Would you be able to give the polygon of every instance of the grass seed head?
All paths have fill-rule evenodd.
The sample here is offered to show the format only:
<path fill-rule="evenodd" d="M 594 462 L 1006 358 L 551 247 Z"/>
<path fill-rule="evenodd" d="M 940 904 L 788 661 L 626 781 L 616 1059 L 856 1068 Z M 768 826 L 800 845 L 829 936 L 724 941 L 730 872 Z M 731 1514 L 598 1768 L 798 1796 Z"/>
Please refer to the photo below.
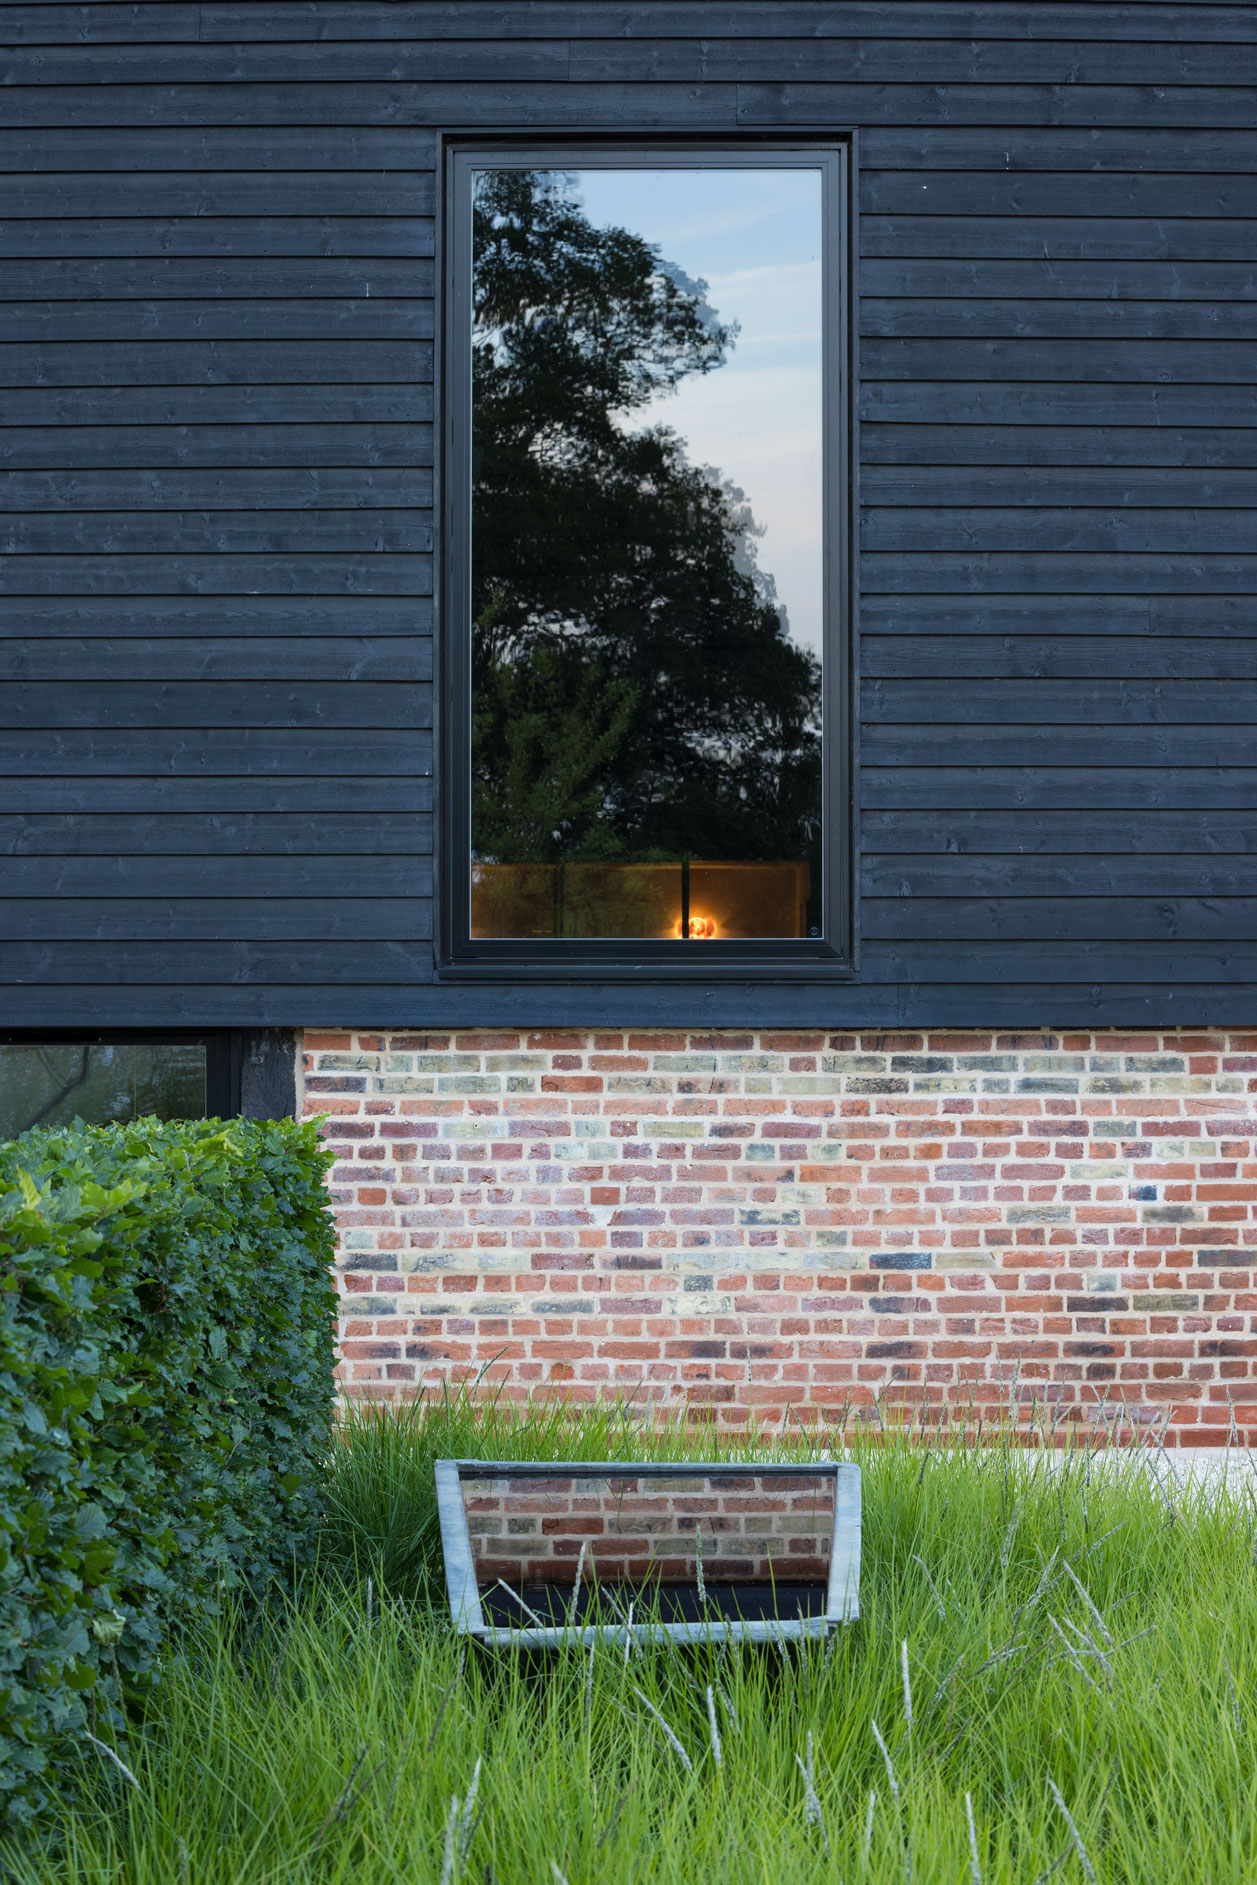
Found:
<path fill-rule="evenodd" d="M 82 1731 L 84 1738 L 107 1758 L 130 1785 L 138 1791 L 142 1791 L 138 1780 L 130 1767 L 123 1762 L 112 1747 L 84 1728 Z"/>
<path fill-rule="evenodd" d="M 722 1746 L 717 1721 L 713 1688 L 709 1685 L 706 1690 L 706 1699 L 712 1750 L 716 1769 L 720 1770 L 723 1766 Z"/>
<path fill-rule="evenodd" d="M 587 1541 L 582 1539 L 577 1559 L 573 1587 L 567 1614 L 567 1621 L 569 1628 L 576 1623 L 582 1575 L 587 1549 Z"/>
<path fill-rule="evenodd" d="M 679 1739 L 661 1712 L 635 1684 L 632 1691 L 655 1720 L 668 1743 L 673 1749 L 687 1772 L 692 1772 L 692 1761 Z"/>
<path fill-rule="evenodd" d="M 900 1796 L 899 1784 L 895 1772 L 890 1752 L 876 1721 L 871 1719 L 872 1732 L 884 1759 L 893 1801 L 898 1804 Z"/>
<path fill-rule="evenodd" d="M 809 1730 L 806 1740 L 806 1763 L 796 1752 L 795 1759 L 804 1781 L 805 1812 L 808 1823 L 817 1827 L 820 1833 L 824 1851 L 828 1857 L 829 1845 L 821 1804 L 815 1787 L 813 1733 Z"/>
<path fill-rule="evenodd" d="M 972 1885 L 983 1885 L 977 1846 L 976 1829 L 973 1815 L 971 1793 L 965 1792 L 965 1801 L 970 1858 L 970 1865 Z"/>
<path fill-rule="evenodd" d="M 1047 1784 L 1066 1822 L 1071 1839 L 1079 1858 L 1089 1885 L 1097 1885 L 1096 1875 L 1076 1824 L 1069 1809 L 1055 1784 L 1049 1775 Z"/>

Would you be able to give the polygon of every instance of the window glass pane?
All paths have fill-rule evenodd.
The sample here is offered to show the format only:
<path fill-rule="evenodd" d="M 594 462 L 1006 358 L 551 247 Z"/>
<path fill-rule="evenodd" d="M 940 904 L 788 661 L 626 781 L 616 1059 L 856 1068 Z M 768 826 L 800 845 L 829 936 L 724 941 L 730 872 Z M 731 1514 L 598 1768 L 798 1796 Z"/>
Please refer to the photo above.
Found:
<path fill-rule="evenodd" d="M 823 603 L 821 170 L 804 167 L 479 169 L 473 182 L 471 934 L 475 937 L 728 939 L 821 934 L 821 683 Z"/>
<path fill-rule="evenodd" d="M 163 1119 L 204 1117 L 206 1107 L 206 1050 L 202 1044 L 22 1044 L 0 1044 L 0 1139 L 14 1138 L 32 1126 L 53 1126 L 67 1123 L 78 1117 L 91 1124 L 115 1123 L 150 1115 Z"/>
<path fill-rule="evenodd" d="M 693 1476 L 530 1477 L 522 1467 L 510 1476 L 463 1480 L 462 1495 L 479 1597 L 490 1622 L 509 1626 L 527 1623 L 520 1600 L 546 1623 L 564 1623 L 574 1602 L 581 1623 L 622 1621 L 627 1600 L 633 1597 L 639 1617 L 655 1612 L 666 1622 L 705 1614 L 747 1619 L 819 1614 L 825 1610 L 835 1517 L 834 1478 L 774 1471 L 740 1476 L 696 1471 Z M 578 1559 L 583 1570 L 579 1587 L 574 1578 Z"/>

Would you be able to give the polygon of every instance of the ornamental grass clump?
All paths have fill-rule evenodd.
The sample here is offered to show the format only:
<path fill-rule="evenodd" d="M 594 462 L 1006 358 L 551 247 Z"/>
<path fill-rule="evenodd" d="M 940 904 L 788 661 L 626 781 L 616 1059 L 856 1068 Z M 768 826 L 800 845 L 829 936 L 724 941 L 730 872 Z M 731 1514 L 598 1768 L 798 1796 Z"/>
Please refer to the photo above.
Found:
<path fill-rule="evenodd" d="M 17 1885 L 146 1885 L 381 1880 L 480 1885 L 679 1885 L 690 1882 L 963 1885 L 1242 1883 L 1257 1875 L 1256 1502 L 1233 1462 L 1230 1484 L 1180 1483 L 1155 1447 L 1143 1458 L 922 1443 L 918 1435 L 831 1433 L 829 1450 L 857 1458 L 864 1480 L 861 1618 L 823 1644 L 679 1648 L 638 1637 L 630 1652 L 570 1645 L 545 1658 L 469 1652 L 453 1633 L 429 1550 L 432 1457 L 713 1457 L 711 1434 L 642 1428 L 624 1412 L 484 1411 L 456 1398 L 423 1411 L 352 1416 L 331 1455 L 328 1528 L 315 1572 L 257 1613 L 230 1606 L 186 1637 L 122 1753 L 132 1780 L 92 1748 L 81 1749 L 76 1792 L 39 1836 L 0 1853 Z M 760 1453 L 806 1456 L 810 1442 L 799 1436 Z"/>

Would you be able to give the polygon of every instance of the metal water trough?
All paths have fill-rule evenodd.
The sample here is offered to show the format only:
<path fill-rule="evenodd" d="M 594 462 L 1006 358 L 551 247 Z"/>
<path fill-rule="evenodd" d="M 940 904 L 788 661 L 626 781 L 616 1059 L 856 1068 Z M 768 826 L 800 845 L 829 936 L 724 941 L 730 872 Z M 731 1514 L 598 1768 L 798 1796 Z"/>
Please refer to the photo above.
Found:
<path fill-rule="evenodd" d="M 457 1632 L 487 1648 L 551 1649 L 565 1643 L 585 1645 L 651 1641 L 685 1643 L 782 1642 L 823 1639 L 839 1626 L 857 1619 L 861 1540 L 861 1480 L 859 1467 L 849 1463 L 772 1464 L 494 1461 L 444 1459 L 434 1465 L 450 1612 Z M 769 1587 L 776 1595 L 777 1564 L 787 1572 L 798 1566 L 813 1572 L 812 1584 L 787 1583 L 801 1614 L 752 1617 L 701 1614 L 669 1622 L 654 1615 L 632 1623 L 614 1597 L 620 1620 L 583 1623 L 577 1614 L 556 1624 L 529 1612 L 520 1595 L 528 1580 L 524 1569 L 514 1584 L 502 1579 L 493 1551 L 518 1553 L 521 1568 L 528 1553 L 564 1551 L 565 1586 L 555 1578 L 540 1586 L 555 1593 L 576 1590 L 577 1567 L 594 1532 L 591 1577 L 598 1590 L 642 1591 L 625 1577 L 606 1584 L 604 1550 L 650 1558 L 666 1525 L 697 1533 L 695 1576 L 677 1581 L 678 1561 L 654 1556 L 646 1585 L 654 1594 L 671 1591 L 675 1610 L 697 1607 L 689 1592 L 705 1593 L 701 1516 L 671 1511 L 683 1502 L 690 1481 L 690 1504 L 708 1514 L 716 1556 L 707 1560 L 707 1579 L 716 1580 L 735 1559 L 718 1551 L 742 1550 L 741 1565 L 767 1562 Z M 786 1510 L 782 1495 L 762 1491 L 769 1479 L 791 1488 L 796 1512 L 800 1505 L 799 1482 L 813 1482 L 812 1511 L 824 1513 L 825 1537 L 789 1536 L 788 1520 L 778 1519 L 777 1557 L 746 1558 L 746 1551 L 772 1552 L 773 1512 Z M 564 1511 L 595 1511 L 595 1483 L 604 1482 L 615 1505 L 611 1518 L 584 1518 L 559 1545 Z M 643 1487 L 634 1497 L 669 1517 L 624 1521 L 625 1487 Z M 491 1489 L 478 1503 L 488 1510 L 470 1521 L 463 1487 L 477 1481 Z M 505 1624 L 493 1619 L 491 1600 L 513 1603 L 521 1622 Z M 725 1508 L 739 1508 L 741 1519 L 709 1517 L 722 1501 Z M 807 1557 L 810 1546 L 824 1546 L 828 1562 L 817 1582 L 820 1553 Z M 737 1609 L 736 1579 L 719 1587 Z M 693 1481 L 707 1481 L 706 1496 L 693 1494 Z M 477 1572 L 478 1558 L 489 1587 L 483 1595 Z M 741 1534 L 732 1545 L 720 1526 Z M 806 1588 L 811 1594 L 807 1607 L 797 1595 Z M 504 1488 L 513 1481 L 518 1490 L 513 1500 Z M 796 1518 L 793 1531 L 807 1531 Z"/>

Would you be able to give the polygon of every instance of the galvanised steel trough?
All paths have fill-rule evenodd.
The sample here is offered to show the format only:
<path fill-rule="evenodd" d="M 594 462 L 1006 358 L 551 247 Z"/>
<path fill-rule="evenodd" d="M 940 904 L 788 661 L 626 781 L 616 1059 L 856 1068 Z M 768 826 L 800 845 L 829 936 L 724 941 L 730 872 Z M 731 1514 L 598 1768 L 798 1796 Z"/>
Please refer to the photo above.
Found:
<path fill-rule="evenodd" d="M 777 1642 L 823 1638 L 857 1617 L 861 1537 L 861 1479 L 858 1465 L 825 1461 L 803 1465 L 599 1462 L 512 1462 L 447 1459 L 434 1464 L 450 1611 L 457 1631 L 483 1646 L 547 1649 L 567 1643 L 672 1641 L 676 1643 Z"/>

